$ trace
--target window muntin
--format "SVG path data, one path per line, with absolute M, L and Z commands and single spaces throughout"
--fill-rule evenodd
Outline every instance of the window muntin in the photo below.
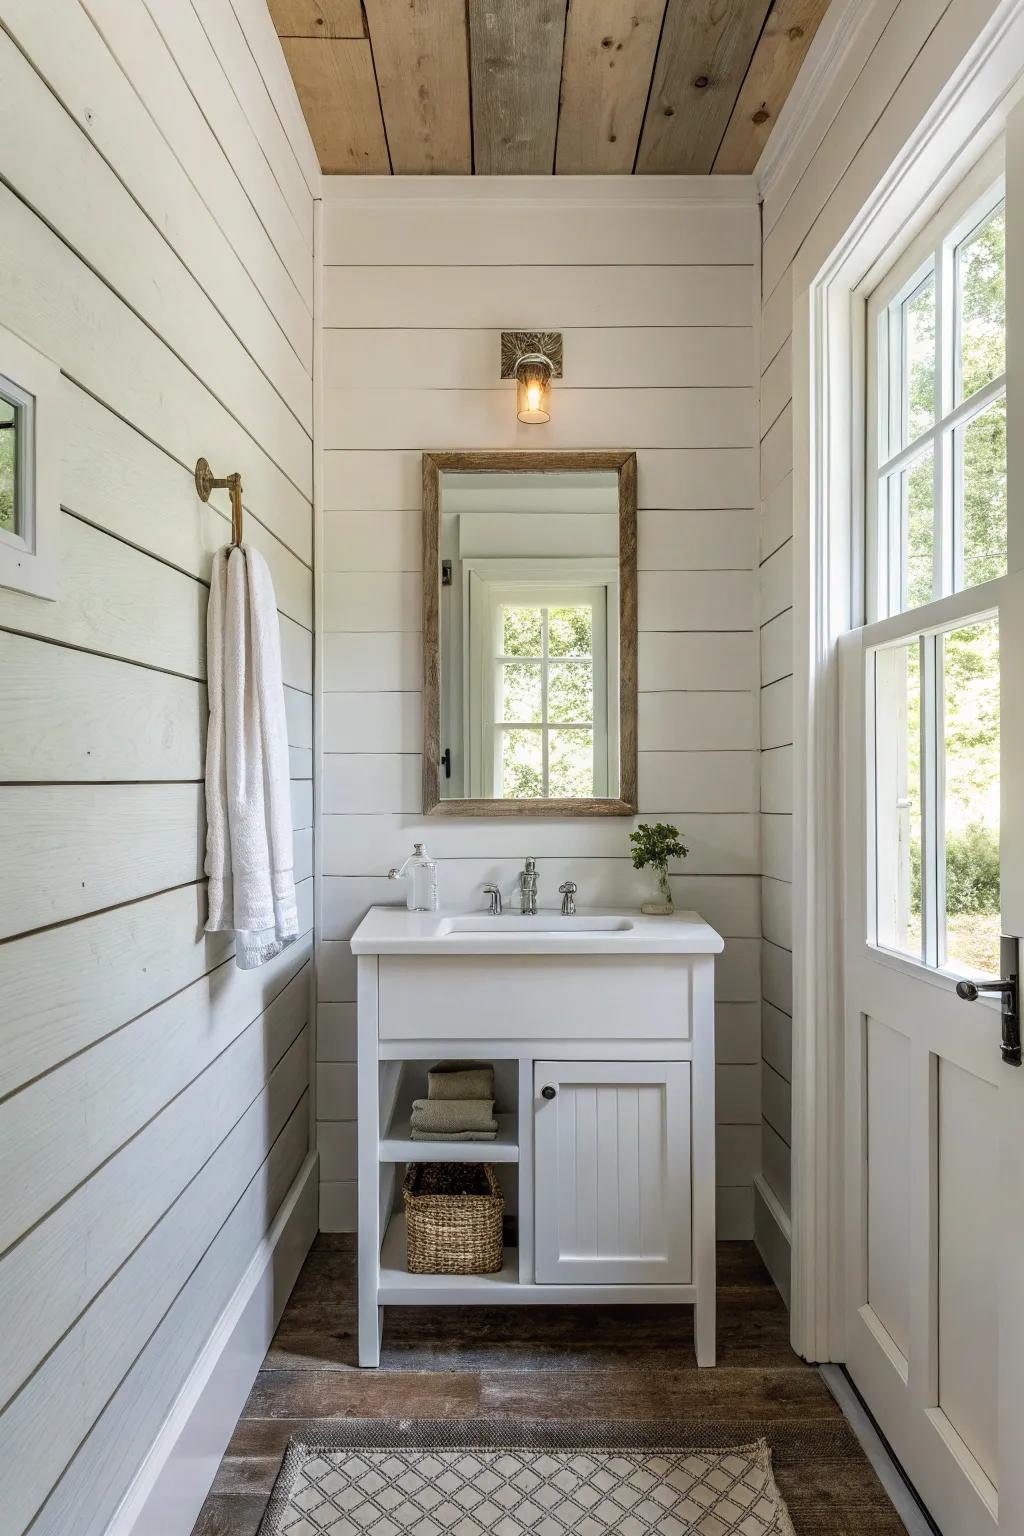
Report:
M 869 303 L 869 407 L 876 417 L 869 431 L 869 619 L 887 618 L 1006 572 L 1005 295 L 1005 206 L 1001 181 L 938 230 L 926 255 L 918 250 L 911 270 L 899 262 Z
M 495 657 L 495 794 L 503 798 L 545 798 L 590 797 L 602 792 L 596 786 L 594 652 L 595 604 L 568 593 L 549 602 L 525 605 L 514 601 L 503 602 L 497 612 L 498 653 Z

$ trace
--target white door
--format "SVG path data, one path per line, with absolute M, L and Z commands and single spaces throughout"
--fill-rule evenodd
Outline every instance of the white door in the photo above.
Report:
M 536 1279 L 542 1283 L 610 1284 L 689 1283 L 691 1275 L 690 1063 L 535 1062 L 534 1075 Z
M 1024 1532 L 1024 1357 L 1021 1318 L 1024 1314 L 1024 1077 L 997 995 L 965 1002 L 956 991 L 999 978 L 1017 959 L 1001 955 L 1000 933 L 1024 936 L 1024 547 L 1015 534 L 1020 501 L 1006 483 L 1006 388 L 1002 182 L 990 162 L 979 169 L 884 281 L 869 304 L 867 624 L 842 641 L 846 1041 L 846 1358 L 851 1375 L 944 1536 Z

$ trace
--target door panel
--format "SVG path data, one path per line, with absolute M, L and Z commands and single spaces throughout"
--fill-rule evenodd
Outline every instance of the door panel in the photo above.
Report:
M 534 1068 L 536 1191 L 535 1201 L 537 1281 L 544 1283 L 688 1283 L 691 1277 L 690 1118 L 690 1067 L 688 1063 L 536 1063 Z
M 870 1017 L 866 1021 L 867 1078 L 866 1082 L 867 1216 L 867 1284 L 868 1304 L 905 1359 L 909 1352 L 910 1302 L 910 1259 L 907 1214 L 910 1202 L 909 1179 L 910 1042 L 907 1037 Z

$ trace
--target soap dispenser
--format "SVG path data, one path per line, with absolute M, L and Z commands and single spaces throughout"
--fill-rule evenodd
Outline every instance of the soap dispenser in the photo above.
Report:
M 438 887 L 436 863 L 427 855 L 424 843 L 415 843 L 413 853 L 400 868 L 388 870 L 388 878 L 392 880 L 407 880 L 407 906 L 409 911 L 434 912 L 438 911 Z

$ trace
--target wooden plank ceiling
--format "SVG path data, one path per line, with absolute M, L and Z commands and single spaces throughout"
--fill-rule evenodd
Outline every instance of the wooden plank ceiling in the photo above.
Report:
M 744 173 L 753 170 L 824 14 L 829 0 L 267 0 L 325 173 L 381 174 L 591 174 Z

